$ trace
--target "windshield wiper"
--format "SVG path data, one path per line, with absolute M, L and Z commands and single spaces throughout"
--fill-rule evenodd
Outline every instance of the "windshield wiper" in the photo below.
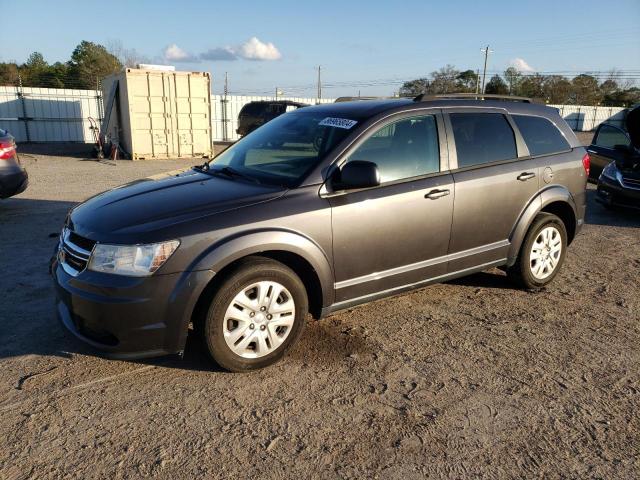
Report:
M 208 172 L 209 170 L 209 166 L 207 162 L 203 163 L 205 164 L 192 166 L 193 169 L 202 172 Z
M 260 184 L 261 182 L 257 179 L 241 172 L 232 167 L 228 166 L 221 167 L 223 168 L 208 169 L 208 172 L 213 173 L 219 173 L 227 176 L 228 177 L 242 178 L 250 181 L 256 183 Z

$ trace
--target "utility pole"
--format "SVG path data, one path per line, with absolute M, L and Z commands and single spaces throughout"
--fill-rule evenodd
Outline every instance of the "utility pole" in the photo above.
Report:
M 488 44 L 485 48 L 480 51 L 485 55 L 484 61 L 484 65 L 482 83 L 482 92 L 480 93 L 484 94 L 485 88 L 486 71 L 487 69 L 488 55 L 494 52 L 489 49 L 489 45 Z
M 476 76 L 475 89 L 475 93 L 478 94 L 479 94 L 480 76 L 480 71 L 481 70 L 477 69 Z
M 317 103 L 319 104 L 322 97 L 322 93 L 321 74 L 321 66 L 318 66 L 318 70 L 317 87 Z
M 221 101 L 222 105 L 223 129 L 223 141 L 229 141 L 228 128 L 228 123 L 229 125 L 228 116 L 228 72 L 225 72 L 224 89 L 224 95 Z
M 278 87 L 276 87 L 275 92 L 275 99 L 277 102 L 278 98 Z

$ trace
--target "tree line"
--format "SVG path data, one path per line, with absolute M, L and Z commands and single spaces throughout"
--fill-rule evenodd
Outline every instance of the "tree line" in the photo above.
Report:
M 0 85 L 7 86 L 43 87 L 51 88 L 98 89 L 98 83 L 103 77 L 119 71 L 125 66 L 129 67 L 146 60 L 134 50 L 126 49 L 118 42 L 114 42 L 108 47 L 88 41 L 82 41 L 73 51 L 70 58 L 67 62 L 56 62 L 50 65 L 39 52 L 33 52 L 24 63 L 8 62 L 0 62 Z
M 120 42 L 112 42 L 108 47 L 88 41 L 82 41 L 73 51 L 68 61 L 49 64 L 40 52 L 33 52 L 23 64 L 12 62 L 0 62 L 0 86 L 15 86 L 86 89 L 97 89 L 99 80 L 108 75 L 119 71 L 124 67 L 133 67 L 138 63 L 150 62 L 132 49 L 125 49 Z M 596 76 L 585 73 L 571 78 L 561 75 L 546 75 L 538 73 L 524 73 L 510 66 L 500 75 L 491 76 L 485 86 L 485 93 L 522 96 L 553 104 L 598 105 L 627 107 L 640 102 L 640 89 L 614 70 L 602 81 Z M 446 65 L 428 76 L 405 82 L 399 90 L 400 96 L 414 96 L 420 94 L 474 93 L 480 89 L 481 80 L 474 70 L 459 70 L 451 65 Z
M 513 67 L 508 67 L 502 75 L 494 74 L 486 83 L 484 93 L 521 96 L 552 104 L 597 105 L 627 107 L 640 102 L 640 89 L 629 80 L 624 78 L 614 70 L 601 82 L 596 76 L 586 73 L 571 78 L 561 75 L 546 75 L 538 73 L 523 73 Z M 399 90 L 400 96 L 412 96 L 424 94 L 474 93 L 481 90 L 481 77 L 472 70 L 459 70 L 450 64 L 433 72 L 429 76 L 405 82 Z

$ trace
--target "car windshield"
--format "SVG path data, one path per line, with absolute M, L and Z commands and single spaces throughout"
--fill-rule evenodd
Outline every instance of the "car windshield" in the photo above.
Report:
M 208 166 L 210 171 L 233 175 L 264 183 L 292 187 L 300 183 L 309 172 L 340 142 L 346 137 L 358 121 L 351 119 L 333 118 L 325 113 L 309 111 L 297 111 L 282 115 L 264 125 L 237 142 L 211 161 Z

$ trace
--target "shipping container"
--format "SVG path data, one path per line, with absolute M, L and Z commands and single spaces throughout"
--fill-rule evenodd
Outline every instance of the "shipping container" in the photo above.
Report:
M 117 142 L 131 159 L 212 157 L 211 104 L 211 85 L 210 74 L 206 72 L 189 72 L 148 70 L 128 68 L 121 72 L 105 78 L 102 83 L 105 112 L 101 131 L 104 135 L 106 142 Z

